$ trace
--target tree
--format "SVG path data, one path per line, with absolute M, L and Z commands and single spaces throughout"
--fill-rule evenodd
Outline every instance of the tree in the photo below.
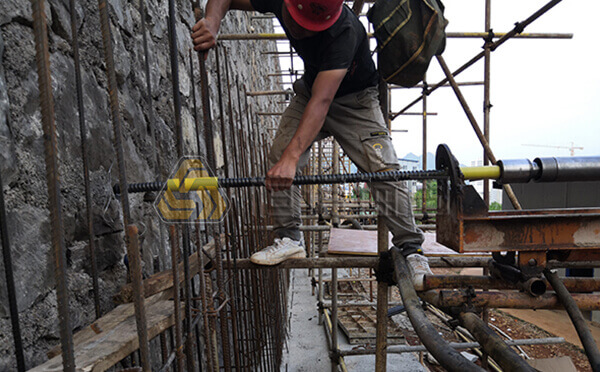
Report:
M 426 180 L 426 209 L 437 209 L 437 184 L 436 180 Z M 422 189 L 416 192 L 414 196 L 415 204 L 417 205 L 417 209 L 420 209 L 422 202 L 422 197 L 423 193 Z

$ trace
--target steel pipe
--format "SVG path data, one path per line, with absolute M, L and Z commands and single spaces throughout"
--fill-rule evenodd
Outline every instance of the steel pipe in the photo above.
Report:
M 410 320 L 413 327 L 423 343 L 438 362 L 445 368 L 450 371 L 464 372 L 467 371 L 476 371 L 481 372 L 483 369 L 470 362 L 448 344 L 440 335 L 430 322 L 422 309 L 420 301 L 414 288 L 406 261 L 399 248 L 395 247 L 391 249 L 392 257 L 394 262 L 395 276 L 396 281 Z
M 556 295 L 568 313 L 582 343 L 591 367 L 594 372 L 600 371 L 600 351 L 586 321 L 583 317 L 579 305 L 575 300 L 574 296 L 571 295 L 556 273 L 547 269 L 543 273 L 552 286 L 556 293 Z M 600 309 L 600 301 L 596 301 L 596 307 Z
M 561 337 L 547 337 L 549 338 L 531 339 L 526 339 L 506 340 L 505 343 L 509 346 L 522 346 L 545 345 L 565 343 L 565 339 Z M 423 345 L 392 345 L 388 347 L 388 353 L 393 354 L 397 354 L 417 352 L 424 352 L 428 349 Z M 452 348 L 458 350 L 465 350 L 479 348 L 482 346 L 477 342 L 451 342 L 447 344 Z M 376 351 L 373 349 L 353 349 L 351 350 L 341 350 L 339 355 L 346 356 L 372 355 Z
M 282 33 L 248 33 L 246 34 L 225 34 L 219 35 L 218 40 L 222 41 L 262 40 L 288 40 L 287 36 Z M 527 33 L 513 34 L 509 33 L 494 33 L 493 37 L 500 40 L 508 35 L 513 38 L 532 39 L 571 39 L 574 35 L 571 33 Z M 489 37 L 489 33 L 485 32 L 446 32 L 446 38 L 474 38 L 481 39 Z M 366 35 L 370 38 L 374 37 L 373 33 L 369 33 Z
M 484 351 L 490 356 L 504 369 L 508 371 L 528 371 L 532 372 L 536 371 L 509 346 L 475 314 L 470 312 L 464 312 L 459 314 L 459 319 L 461 323 L 473 336 L 481 345 Z
M 532 297 L 528 294 L 518 292 L 504 291 L 500 292 L 492 291 L 475 291 L 473 295 L 468 294 L 465 290 L 430 290 L 418 293 L 421 298 L 436 307 L 445 308 L 461 306 L 467 302 L 477 308 L 505 308 L 528 309 L 561 309 L 563 308 L 558 298 L 555 294 L 549 293 L 536 297 Z M 594 294 L 572 294 L 573 299 L 580 310 L 600 310 L 600 295 Z
M 476 289 L 520 289 L 524 286 L 517 283 L 512 283 L 505 280 L 494 278 L 490 276 L 466 275 L 426 275 L 424 278 L 424 290 L 437 289 L 451 289 L 463 287 L 472 287 Z M 559 278 L 570 292 L 593 292 L 600 291 L 600 279 L 590 278 L 584 278 L 567 277 L 563 278 Z M 541 281 L 545 285 L 545 281 Z

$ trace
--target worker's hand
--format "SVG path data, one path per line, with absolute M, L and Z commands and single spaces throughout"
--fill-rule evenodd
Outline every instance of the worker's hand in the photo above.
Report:
M 271 168 L 267 174 L 265 182 L 267 190 L 272 191 L 280 191 L 289 189 L 292 185 L 293 180 L 296 173 L 296 169 L 298 160 L 290 156 L 285 155 Z
M 203 18 L 196 23 L 192 28 L 192 34 L 191 34 L 195 51 L 206 51 L 216 45 L 216 41 L 219 27 L 220 25 L 218 21 L 215 21 L 210 18 Z

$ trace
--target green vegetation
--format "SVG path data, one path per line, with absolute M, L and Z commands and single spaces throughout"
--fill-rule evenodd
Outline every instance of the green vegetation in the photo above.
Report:
M 436 180 L 427 180 L 426 183 L 427 184 L 426 189 L 426 209 L 437 209 L 437 184 Z M 423 191 L 419 190 L 414 194 L 414 199 L 417 206 L 419 210 L 422 204 L 422 199 Z
M 489 207 L 489 210 L 502 210 L 502 205 L 495 201 L 491 203 Z

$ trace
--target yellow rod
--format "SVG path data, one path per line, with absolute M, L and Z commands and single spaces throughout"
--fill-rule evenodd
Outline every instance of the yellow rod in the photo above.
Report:
M 501 170 L 499 166 L 479 166 L 477 167 L 462 167 L 460 168 L 466 180 L 494 179 L 499 179 L 501 175 Z
M 204 188 L 210 190 L 218 188 L 218 177 L 199 177 L 197 178 L 188 178 L 184 180 L 184 184 L 181 185 L 179 179 L 169 179 L 167 182 L 167 186 L 168 190 L 172 191 L 185 192 L 197 190 Z M 183 187 L 180 189 L 182 185 Z

